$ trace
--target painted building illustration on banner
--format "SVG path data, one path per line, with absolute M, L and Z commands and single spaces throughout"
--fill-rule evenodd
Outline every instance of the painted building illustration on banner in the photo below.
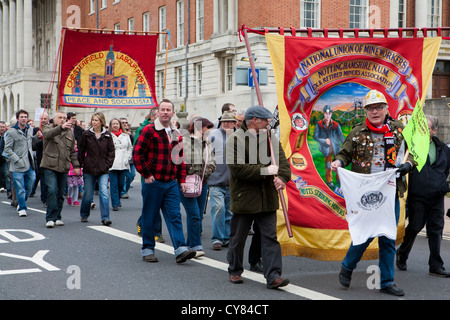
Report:
M 156 103 L 154 96 L 154 59 L 157 37 L 150 36 L 128 35 L 94 34 L 66 30 L 62 60 L 61 83 L 65 85 L 60 93 L 60 105 L 65 106 L 107 108 L 152 108 Z M 83 46 L 78 45 L 83 42 Z M 149 52 L 153 53 L 148 56 Z

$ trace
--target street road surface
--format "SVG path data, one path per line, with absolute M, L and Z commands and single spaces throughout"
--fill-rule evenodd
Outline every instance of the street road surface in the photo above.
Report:
M 172 312 L 196 312 L 193 303 L 200 306 L 202 301 L 210 305 L 251 300 L 257 310 L 263 310 L 262 304 L 271 305 L 285 301 L 289 304 L 298 300 L 450 300 L 450 280 L 428 275 L 428 244 L 424 234 L 418 236 L 408 261 L 408 271 L 404 272 L 396 269 L 395 282 L 406 293 L 404 297 L 392 297 L 373 289 L 374 267 L 379 260 L 361 261 L 354 273 L 350 291 L 342 289 L 338 281 L 340 262 L 317 261 L 293 256 L 283 257 L 283 277 L 290 278 L 290 285 L 278 290 L 266 289 L 265 280 L 261 274 L 246 270 L 243 274 L 244 284 L 231 284 L 228 279 L 226 256 L 226 249 L 219 251 L 212 250 L 211 237 L 211 220 L 208 209 L 203 221 L 202 240 L 206 256 L 176 265 L 169 235 L 163 222 L 166 242 L 156 246 L 159 263 L 145 263 L 140 256 L 141 238 L 137 235 L 136 222 L 140 214 L 141 206 L 140 184 L 137 179 L 129 193 L 130 199 L 122 199 L 122 207 L 116 212 L 111 210 L 112 226 L 106 227 L 100 223 L 100 212 L 98 208 L 92 210 L 88 223 L 80 223 L 79 207 L 64 205 L 63 214 L 64 226 L 49 229 L 45 227 L 45 210 L 39 200 L 39 191 L 28 202 L 28 217 L 19 217 L 4 193 L 0 193 L 0 299 L 5 300 L 178 300 L 177 306 Z M 442 243 L 442 258 L 450 269 L 450 234 L 446 228 Z

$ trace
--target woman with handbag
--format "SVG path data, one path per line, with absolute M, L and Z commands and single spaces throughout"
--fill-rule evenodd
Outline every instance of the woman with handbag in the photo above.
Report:
M 207 181 L 210 175 L 215 169 L 215 161 L 212 155 L 212 148 L 207 141 L 205 134 L 207 130 L 213 128 L 213 123 L 205 118 L 200 118 L 188 127 L 188 131 L 189 135 L 183 133 L 184 159 L 186 166 L 186 192 L 180 191 L 180 198 L 186 212 L 187 220 L 187 242 L 190 248 L 196 251 L 196 257 L 204 256 L 203 247 L 201 242 L 202 220 L 207 198 L 207 194 L 208 190 Z

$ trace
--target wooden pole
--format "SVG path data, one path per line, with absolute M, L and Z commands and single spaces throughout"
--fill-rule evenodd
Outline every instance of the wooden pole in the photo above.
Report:
M 248 39 L 247 29 L 243 29 L 243 33 L 248 55 L 251 69 L 254 81 L 254 85 L 257 95 L 258 103 L 261 107 L 265 106 L 263 104 L 262 97 L 259 84 L 257 80 L 257 73 L 256 73 L 254 61 Z M 287 209 L 286 203 L 284 195 L 283 190 L 278 190 L 280 200 L 282 207 L 286 225 L 289 237 L 293 237 L 292 230 L 289 219 Z M 268 129 L 268 140 L 270 149 L 272 164 L 277 165 L 270 136 L 270 132 Z

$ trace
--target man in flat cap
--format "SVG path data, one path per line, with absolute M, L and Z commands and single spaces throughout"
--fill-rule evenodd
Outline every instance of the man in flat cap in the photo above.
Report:
M 244 121 L 239 129 L 229 137 L 226 143 L 226 151 L 227 163 L 230 169 L 231 210 L 233 214 L 230 224 L 230 243 L 228 252 L 229 270 L 229 278 L 232 283 L 242 283 L 243 261 L 243 255 L 246 238 L 253 222 L 258 225 L 261 235 L 261 249 L 264 272 L 268 288 L 273 289 L 288 285 L 289 280 L 281 278 L 282 260 L 280 244 L 277 239 L 276 220 L 276 213 L 279 204 L 278 191 L 284 189 L 286 184 L 290 179 L 291 172 L 289 163 L 278 140 L 274 135 L 271 141 L 276 162 L 272 164 L 268 135 L 268 125 L 273 114 L 267 109 L 260 106 L 254 106 L 246 109 Z

